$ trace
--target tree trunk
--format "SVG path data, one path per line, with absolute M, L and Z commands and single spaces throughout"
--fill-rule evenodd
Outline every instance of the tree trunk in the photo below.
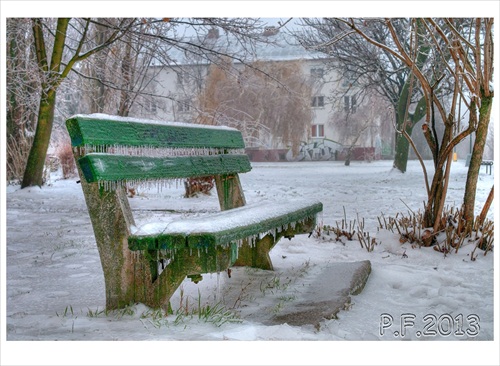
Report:
M 121 75 L 122 81 L 120 99 L 118 110 L 117 114 L 121 116 L 127 117 L 129 115 L 130 107 L 131 92 L 132 76 L 131 71 L 132 73 L 132 63 L 131 46 L 128 41 L 125 47 L 125 53 L 121 61 Z
M 57 22 L 57 27 L 52 48 L 52 54 L 50 60 L 50 65 L 47 55 L 47 49 L 44 38 L 42 21 L 39 19 L 33 19 L 33 36 L 38 66 L 44 80 L 42 87 L 37 123 L 33 144 L 30 150 L 21 188 L 38 185 L 43 186 L 43 170 L 51 136 L 56 98 L 56 91 L 61 80 L 60 70 L 65 44 L 66 34 L 69 22 L 69 18 L 59 18 Z
M 450 167 L 452 156 L 452 150 L 447 151 L 446 147 L 448 147 L 451 142 L 454 125 L 452 121 L 452 115 L 446 121 L 440 150 L 436 148 L 434 162 L 435 166 L 435 170 L 426 206 L 424 217 L 424 226 L 429 227 L 433 227 L 434 233 L 442 229 L 442 214 L 444 206 L 444 201 L 446 197 L 449 181 Z M 432 143 L 428 146 L 433 150 Z
M 413 113 L 409 113 L 413 93 L 414 81 L 414 72 L 413 67 L 410 67 L 411 71 L 401 91 L 396 107 L 396 127 L 400 132 L 404 129 L 408 136 L 411 137 L 414 126 L 425 116 L 427 111 L 426 106 L 426 100 L 424 95 L 420 98 Z M 395 158 L 393 166 L 401 171 L 402 173 L 406 172 L 409 153 L 409 142 L 403 134 L 396 134 Z M 419 69 L 424 65 L 428 57 L 430 47 L 419 36 L 417 47 L 418 52 L 415 61 L 415 67 Z M 421 31 L 423 26 L 421 22 L 417 22 L 417 28 Z
M 424 227 L 434 227 L 437 218 L 439 214 L 438 209 L 443 193 L 444 187 L 444 172 L 442 167 L 435 171 L 428 199 L 425 208 L 423 223 Z
M 410 98 L 411 88 L 411 80 L 408 79 L 403 89 L 398 102 L 395 122 L 397 131 L 402 131 L 404 129 L 407 135 L 411 137 L 415 125 L 425 116 L 426 111 L 425 104 L 426 106 L 426 101 L 424 97 L 420 98 L 413 113 L 409 113 L 407 110 L 409 107 L 408 98 Z M 395 156 L 393 166 L 403 173 L 406 173 L 410 143 L 403 133 L 396 132 L 395 142 Z
M 89 82 L 91 89 L 89 93 L 90 95 L 90 113 L 104 113 L 106 104 L 106 88 L 101 80 L 106 80 L 106 64 L 111 61 L 108 56 L 108 51 L 105 50 L 96 56 L 94 63 L 90 68 L 89 73 L 95 78 Z M 109 30 L 104 25 L 96 25 L 95 31 L 96 43 L 102 45 L 105 41 Z
M 15 136 L 18 132 L 16 126 L 17 123 L 19 123 L 18 109 L 18 105 L 16 96 L 16 92 L 20 86 L 16 83 L 10 87 L 12 88 L 7 88 L 7 94 L 8 104 L 10 104 L 7 109 L 6 117 L 7 129 L 7 136 Z M 18 55 L 19 51 L 17 43 L 14 36 L 8 43 L 9 57 L 7 63 L 7 69 L 16 70 L 18 67 L 17 63 L 19 63 L 22 58 Z M 7 80 L 7 84 L 12 83 L 8 78 Z
M 394 160 L 393 167 L 396 168 L 403 173 L 405 173 L 407 169 L 407 165 L 409 153 L 409 141 L 403 135 L 398 133 L 396 136 L 395 152 L 395 156 Z M 406 127 L 406 131 L 410 137 L 413 130 L 413 125 L 408 124 Z
M 51 134 L 54 116 L 54 111 L 56 99 L 56 93 L 55 89 L 51 89 L 47 92 L 42 94 L 39 110 L 37 126 L 32 147 L 31 147 L 21 187 L 22 188 L 30 186 L 42 186 L 43 182 L 43 171 Z
M 350 166 L 352 152 L 352 148 L 350 147 L 347 151 L 347 152 L 344 164 L 346 166 Z
M 481 106 L 479 110 L 479 119 L 474 141 L 474 144 L 466 181 L 464 197 L 464 209 L 463 218 L 465 221 L 467 231 L 471 231 L 474 219 L 474 210 L 478 176 L 481 165 L 484 149 L 486 142 L 492 106 L 493 96 L 486 97 L 484 95 L 481 99 Z

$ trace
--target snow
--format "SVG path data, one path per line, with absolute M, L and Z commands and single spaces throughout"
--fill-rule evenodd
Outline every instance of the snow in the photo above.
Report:
M 125 123 L 133 123 L 163 125 L 178 127 L 204 128 L 209 129 L 238 131 L 237 129 L 230 127 L 224 126 L 204 125 L 182 122 L 178 122 L 164 121 L 131 117 L 125 117 L 121 116 L 111 115 L 100 113 L 94 113 L 92 114 L 77 114 L 70 117 L 69 119 L 95 119 L 111 121 Z
M 167 223 L 159 222 L 149 222 L 133 230 L 131 234 L 139 236 L 144 235 L 171 234 L 184 233 L 188 234 L 193 233 L 217 233 L 223 231 L 255 224 L 259 223 L 265 220 L 270 220 L 284 216 L 290 212 L 305 209 L 312 205 L 320 203 L 319 201 L 299 200 L 289 200 L 285 202 L 277 202 L 270 205 L 255 204 L 229 210 L 210 215 L 206 215 L 192 218 L 184 218 L 180 220 Z M 262 234 L 266 231 L 264 231 L 258 234 Z
M 493 276 L 499 254 L 476 250 L 476 261 L 470 261 L 474 246 L 469 244 L 446 256 L 429 248 L 414 248 L 408 243 L 400 244 L 397 236 L 386 230 L 377 230 L 379 215 L 387 217 L 422 208 L 426 193 L 420 166 L 412 160 L 405 175 L 394 171 L 390 161 L 352 162 L 348 168 L 341 162 L 253 163 L 251 172 L 240 175 L 247 203 L 269 205 L 298 199 L 323 202 L 323 210 L 318 221 L 334 227 L 336 222 L 365 218 L 365 228 L 379 243 L 370 253 L 356 241 L 336 241 L 324 233 L 281 240 L 270 253 L 275 272 L 244 268 L 233 268 L 231 278 L 225 273 L 204 275 L 198 285 L 186 279 L 171 301 L 175 312 L 181 304 L 196 308 L 199 299 L 202 304 L 222 302 L 239 316 L 239 322 L 227 322 L 218 326 L 194 316 L 158 318 L 151 309 L 139 303 L 127 312 L 104 312 L 105 296 L 103 275 L 81 188 L 75 180 L 58 180 L 54 175 L 50 186 L 20 190 L 18 186 L 6 186 L 6 246 L 2 246 L 3 265 L 2 286 L 2 364 L 68 365 L 73 364 L 201 364 L 205 365 L 254 364 L 415 364 L 444 362 L 450 364 L 498 364 L 498 327 L 497 276 Z M 350 309 L 338 313 L 338 319 L 323 321 L 319 330 L 312 326 L 266 325 L 262 320 L 272 312 L 277 312 L 299 299 L 304 287 L 329 264 L 371 260 L 372 272 L 363 291 L 352 299 Z M 219 210 L 216 194 L 189 199 L 182 198 L 184 187 L 180 186 L 142 191 L 129 200 L 139 227 L 150 221 L 167 223 L 174 219 L 201 217 Z M 467 170 L 463 160 L 453 163 L 447 205 L 460 206 Z M 477 194 L 477 213 L 481 209 L 495 178 L 482 170 L 479 175 Z M 27 342 L 33 340 L 52 341 L 152 341 L 139 343 L 121 342 Z M 427 326 L 429 331 L 440 329 L 434 336 L 416 334 Z M 496 199 L 487 216 L 492 220 L 499 205 Z M 437 340 L 457 341 L 466 340 L 487 342 L 420 342 Z M 412 340 L 417 342 L 357 342 L 373 340 L 391 341 Z M 448 326 L 451 320 L 454 332 L 447 336 Z M 463 320 L 463 328 L 458 329 L 458 320 Z M 239 342 L 200 342 L 230 340 Z

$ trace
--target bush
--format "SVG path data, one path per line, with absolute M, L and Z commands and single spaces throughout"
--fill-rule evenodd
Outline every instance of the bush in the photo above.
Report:
M 63 178 L 66 179 L 76 176 L 76 166 L 71 145 L 68 141 L 59 146 L 56 153 L 60 163 L 62 170 Z
M 22 181 L 29 153 L 32 143 L 32 138 L 24 137 L 17 139 L 9 135 L 7 143 L 7 181 L 18 182 Z
M 214 186 L 214 177 L 197 177 L 195 178 L 189 178 L 184 182 L 185 188 L 185 197 L 187 198 L 196 196 L 199 193 L 208 194 Z

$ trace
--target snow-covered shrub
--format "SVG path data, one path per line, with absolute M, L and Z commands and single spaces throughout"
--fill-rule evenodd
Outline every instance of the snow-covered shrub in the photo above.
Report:
M 484 251 L 485 256 L 488 251 L 493 251 L 494 227 L 494 223 L 486 218 L 483 223 L 476 217 L 472 226 L 472 232 L 466 230 L 466 226 L 462 219 L 462 210 L 457 208 L 449 207 L 443 211 L 442 222 L 444 229 L 434 232 L 432 228 L 424 227 L 423 222 L 423 215 L 420 211 L 416 212 L 411 211 L 406 214 L 399 213 L 394 217 L 388 217 L 382 216 L 378 218 L 379 224 L 379 228 L 388 230 L 399 235 L 401 244 L 408 242 L 413 245 L 428 247 L 432 246 L 434 250 L 447 254 L 453 251 L 457 252 L 466 243 L 475 243 L 476 247 Z
M 347 220 L 344 208 L 344 217 L 340 222 L 336 220 L 335 226 L 321 224 L 317 226 L 314 233 L 315 237 L 336 242 L 341 242 L 344 246 L 347 241 L 352 241 L 357 239 L 361 247 L 365 249 L 369 252 L 372 252 L 378 243 L 377 239 L 367 231 L 365 231 L 365 224 L 364 219 L 359 218 L 352 220 Z

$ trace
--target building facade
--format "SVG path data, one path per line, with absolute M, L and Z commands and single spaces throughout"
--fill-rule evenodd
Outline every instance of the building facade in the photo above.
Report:
M 209 33 L 206 40 L 211 47 L 227 47 L 219 53 L 227 53 L 234 56 L 229 73 L 241 71 L 245 66 L 255 62 L 279 64 L 294 62 L 300 65 L 300 73 L 310 86 L 310 119 L 303 122 L 307 125 L 300 139 L 300 147 L 293 152 L 286 143 L 280 143 L 280 136 L 272 136 L 268 138 L 250 139 L 246 142 L 250 156 L 255 160 L 333 160 L 345 158 L 346 153 L 356 151 L 353 159 L 379 159 L 383 150 L 380 126 L 385 118 L 372 107 L 377 103 L 370 99 L 358 100 L 355 87 L 349 84 L 349 80 L 339 80 L 330 60 L 323 55 L 308 52 L 291 37 L 279 32 L 269 32 L 265 43 L 250 49 L 238 49 L 241 45 L 231 45 L 230 40 Z M 150 68 L 154 80 L 149 87 L 148 94 L 152 96 L 144 99 L 141 103 L 136 103 L 135 112 L 141 116 L 164 120 L 184 122 L 196 122 L 200 112 L 199 97 L 206 86 L 207 78 L 212 66 L 221 61 L 202 58 L 195 58 L 178 50 L 171 51 L 172 67 L 154 66 Z M 220 120 L 212 123 L 219 124 Z

